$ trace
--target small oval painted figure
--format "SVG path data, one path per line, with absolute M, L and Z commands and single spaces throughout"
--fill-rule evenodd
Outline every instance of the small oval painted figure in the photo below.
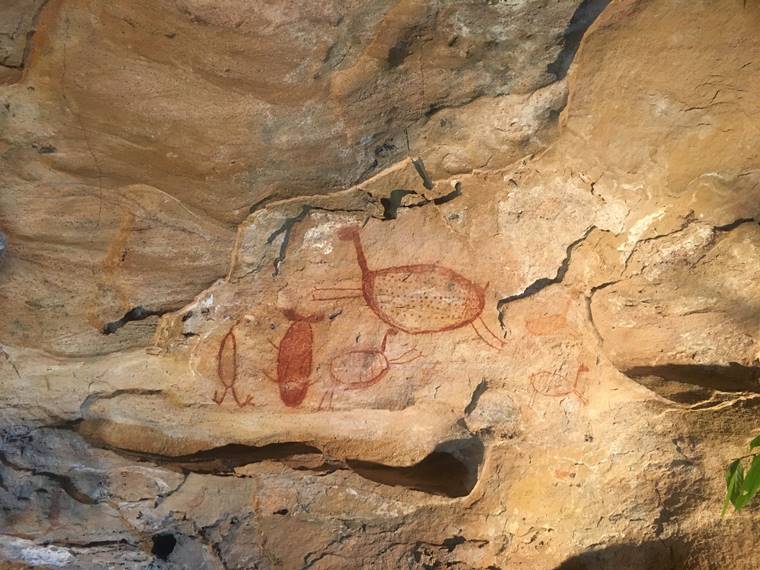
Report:
M 411 349 L 396 357 L 389 358 L 387 352 L 387 343 L 390 336 L 395 336 L 399 331 L 390 328 L 384 335 L 380 348 L 353 350 L 339 354 L 330 361 L 330 374 L 335 384 L 339 384 L 344 390 L 353 390 L 367 388 L 379 382 L 388 372 L 392 365 L 409 363 L 421 357 L 420 353 L 415 349 Z M 322 408 L 327 402 L 327 407 L 331 407 L 334 394 L 334 387 L 323 396 L 319 407 Z
M 579 387 L 580 377 L 590 370 L 585 364 L 581 363 L 578 368 L 574 378 L 564 376 L 556 372 L 542 371 L 533 374 L 530 379 L 531 386 L 535 393 L 551 397 L 560 397 L 568 395 L 574 395 L 584 404 L 588 403 L 581 391 Z
M 312 367 L 313 333 L 311 323 L 321 320 L 321 316 L 302 317 L 292 310 L 285 310 L 284 313 L 287 318 L 293 321 L 280 342 L 279 346 L 275 345 L 278 351 L 277 360 L 277 378 L 272 380 L 278 383 L 281 401 L 288 407 L 298 407 L 306 397 L 310 383 Z
M 386 351 L 388 338 L 397 334 L 397 330 L 389 329 L 385 334 L 380 348 L 348 351 L 333 358 L 330 364 L 330 370 L 333 380 L 348 389 L 357 389 L 366 388 L 377 383 L 386 375 L 392 364 L 404 364 L 417 359 L 420 355 L 416 349 L 412 349 L 394 358 L 388 358 Z M 412 354 L 416 354 L 411 358 L 406 358 Z
M 241 408 L 251 403 L 252 399 L 252 395 L 247 396 L 245 399 L 241 399 L 237 391 L 236 386 L 238 371 L 238 358 L 236 337 L 234 331 L 237 323 L 230 328 L 230 329 L 221 341 L 217 356 L 217 375 L 223 387 L 222 392 L 216 391 L 212 399 L 220 406 L 229 392 L 231 394 L 236 404 Z

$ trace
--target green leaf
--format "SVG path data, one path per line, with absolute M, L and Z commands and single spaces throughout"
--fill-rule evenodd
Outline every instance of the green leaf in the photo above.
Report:
M 736 499 L 732 502 L 737 510 L 742 508 L 751 501 L 760 489 L 760 455 L 755 455 L 751 463 L 744 480 L 740 488 Z
M 740 459 L 736 459 L 727 466 L 726 474 L 727 490 L 721 515 L 722 517 L 727 511 L 729 503 L 733 504 L 738 494 L 738 489 L 743 485 L 743 470 Z
M 760 447 L 760 434 L 750 441 L 749 445 L 750 449 L 754 449 L 756 447 Z

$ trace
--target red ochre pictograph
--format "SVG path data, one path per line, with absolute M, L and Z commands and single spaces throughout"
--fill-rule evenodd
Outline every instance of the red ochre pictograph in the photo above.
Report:
M 575 395 L 585 406 L 588 402 L 579 389 L 579 384 L 582 374 L 590 370 L 583 362 L 578 368 L 574 378 L 556 372 L 548 371 L 541 371 L 533 374 L 530 378 L 530 383 L 535 395 L 537 393 L 545 396 L 554 397 L 560 397 L 570 395 Z M 533 398 L 530 399 L 532 404 Z
M 328 288 L 316 288 L 314 294 L 315 300 L 329 300 L 363 298 L 369 308 L 384 322 L 395 329 L 412 335 L 444 332 L 470 325 L 481 340 L 493 348 L 501 349 L 505 343 L 488 328 L 481 317 L 485 304 L 485 289 L 452 270 L 435 264 L 404 265 L 374 270 L 370 270 L 357 227 L 347 227 L 338 231 L 339 239 L 353 242 L 362 276 L 362 287 Z
M 289 407 L 297 407 L 304 401 L 311 383 L 310 379 L 313 366 L 313 340 L 312 323 L 322 320 L 322 315 L 314 315 L 307 317 L 302 316 L 290 309 L 282 311 L 287 318 L 293 321 L 278 345 L 273 344 L 277 350 L 277 377 L 269 379 L 278 384 L 280 397 L 283 403 Z
M 386 351 L 389 337 L 397 335 L 397 330 L 389 329 L 384 336 L 380 348 L 347 351 L 336 356 L 330 361 L 330 372 L 333 382 L 345 390 L 351 390 L 364 389 L 378 383 L 388 372 L 391 366 L 409 363 L 423 356 L 415 349 L 411 349 L 396 357 L 389 358 Z M 334 387 L 327 391 L 320 402 L 319 409 L 324 407 L 331 408 L 335 389 Z
M 234 330 L 238 323 L 235 323 L 221 341 L 217 356 L 217 375 L 223 386 L 221 393 L 217 390 L 212 398 L 219 406 L 224 401 L 228 393 L 231 394 L 236 404 L 241 408 L 251 403 L 252 399 L 252 395 L 247 396 L 245 399 L 241 399 L 237 392 L 236 385 L 238 373 L 238 358 L 237 343 Z

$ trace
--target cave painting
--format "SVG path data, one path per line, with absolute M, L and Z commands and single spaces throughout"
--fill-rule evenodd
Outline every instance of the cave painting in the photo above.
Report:
M 269 379 L 278 384 L 280 397 L 283 403 L 289 407 L 297 407 L 303 402 L 311 384 L 313 343 L 312 323 L 321 320 L 323 316 L 314 316 L 304 317 L 291 310 L 282 311 L 288 319 L 293 321 L 278 345 L 274 345 L 278 352 L 277 359 L 277 377 Z
M 549 336 L 562 333 L 568 331 L 572 336 L 577 337 L 578 335 L 568 322 L 567 316 L 571 303 L 571 298 L 568 296 L 559 311 L 555 313 L 545 313 L 541 316 L 525 320 L 525 330 L 532 336 L 538 337 L 545 336 Z
M 220 406 L 228 394 L 231 394 L 236 404 L 241 408 L 251 403 L 252 395 L 248 395 L 245 399 L 241 399 L 238 394 L 236 387 L 236 383 L 238 374 L 238 358 L 237 343 L 234 331 L 237 323 L 230 328 L 230 329 L 221 341 L 217 356 L 217 375 L 223 386 L 221 393 L 217 390 L 212 399 Z
M 485 304 L 485 290 L 453 270 L 433 264 L 421 264 L 390 267 L 376 270 L 369 269 L 357 226 L 340 229 L 337 236 L 343 240 L 353 242 L 356 251 L 357 261 L 362 273 L 362 287 L 319 288 L 314 291 L 315 300 L 328 300 L 362 298 L 377 317 L 395 329 L 412 335 L 450 331 L 469 325 L 482 341 L 493 348 L 500 349 L 505 344 L 487 326 L 481 317 Z
M 296 407 L 302 403 L 311 384 L 313 335 L 311 323 L 321 320 L 322 316 L 304 317 L 292 310 L 287 309 L 282 312 L 292 322 L 278 345 L 271 343 L 277 350 L 277 373 L 276 378 L 264 373 L 265 376 L 278 385 L 280 398 L 287 407 Z M 235 330 L 239 320 L 222 339 L 217 356 L 217 375 L 223 386 L 223 391 L 215 390 L 213 401 L 221 405 L 229 393 L 237 404 L 241 408 L 252 403 L 252 394 L 242 400 L 237 392 L 236 383 L 238 378 L 239 360 Z
M 325 393 L 319 406 L 320 410 L 324 407 L 331 409 L 335 389 L 335 385 L 340 385 L 342 389 L 347 390 L 365 389 L 379 382 L 388 372 L 391 366 L 409 363 L 423 356 L 415 349 L 411 349 L 398 356 L 389 358 L 387 351 L 387 345 L 389 337 L 394 336 L 399 332 L 395 329 L 389 329 L 384 336 L 380 348 L 347 351 L 336 356 L 330 361 L 330 373 L 334 386 Z
M 555 371 L 541 371 L 533 374 L 530 378 L 530 384 L 535 394 L 539 394 L 550 397 L 560 397 L 570 395 L 575 395 L 584 405 L 588 403 L 586 399 L 579 389 L 579 384 L 581 376 L 590 370 L 585 364 L 580 364 L 574 377 L 561 374 Z M 532 396 L 531 403 L 534 401 Z
M 380 320 L 389 325 L 379 348 L 346 351 L 334 356 L 328 365 L 333 386 L 324 393 L 318 409 L 331 408 L 336 387 L 346 390 L 366 389 L 385 377 L 392 365 L 405 364 L 422 357 L 415 348 L 394 357 L 387 355 L 388 340 L 400 332 L 415 335 L 450 331 L 469 325 L 483 342 L 495 349 L 501 349 L 505 343 L 483 322 L 482 315 L 485 305 L 485 289 L 451 269 L 433 264 L 402 265 L 375 270 L 369 268 L 357 226 L 339 229 L 338 239 L 353 242 L 362 276 L 361 287 L 318 288 L 314 292 L 314 300 L 329 300 L 361 298 Z M 278 385 L 280 399 L 286 407 L 297 407 L 302 404 L 312 383 L 314 335 L 311 324 L 323 319 L 322 315 L 302 316 L 290 308 L 282 312 L 292 322 L 278 345 L 270 341 L 277 351 L 277 376 L 262 375 Z M 237 322 L 222 339 L 218 352 L 217 373 L 224 390 L 214 392 L 213 400 L 220 405 L 229 393 L 240 408 L 252 403 L 252 396 L 241 399 L 236 388 L 239 367 L 237 343 L 234 332 Z M 535 389 L 543 394 L 548 388 Z

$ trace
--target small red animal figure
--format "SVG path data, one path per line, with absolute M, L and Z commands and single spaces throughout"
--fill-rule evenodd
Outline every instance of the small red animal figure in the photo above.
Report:
M 504 343 L 484 323 L 481 316 L 485 305 L 485 290 L 453 270 L 433 264 L 404 265 L 376 270 L 369 269 L 357 227 L 339 229 L 338 238 L 352 241 L 356 250 L 357 260 L 362 273 L 362 287 L 324 288 L 315 291 L 334 291 L 333 296 L 318 297 L 315 292 L 315 300 L 330 300 L 363 297 L 368 307 L 383 321 L 395 329 L 411 334 L 439 333 L 470 325 L 481 340 L 493 348 L 501 348 Z
M 289 320 L 293 321 L 280 342 L 279 346 L 272 343 L 278 351 L 277 364 L 277 378 L 269 378 L 279 385 L 280 398 L 287 407 L 298 407 L 303 401 L 311 384 L 313 335 L 311 324 L 322 319 L 322 316 L 304 317 L 289 309 L 282 312 Z
M 330 373 L 334 383 L 340 384 L 346 390 L 364 389 L 378 383 L 388 372 L 391 365 L 404 364 L 414 361 L 422 356 L 416 349 L 409 350 L 394 358 L 389 358 L 386 352 L 388 337 L 397 335 L 398 331 L 390 328 L 385 334 L 379 349 L 369 349 L 349 351 L 335 356 L 330 363 Z M 332 408 L 332 402 L 335 388 L 334 387 L 323 395 L 319 408 L 321 410 L 326 400 L 328 408 Z M 412 353 L 416 354 L 411 358 L 406 358 Z
M 238 365 L 238 361 L 236 341 L 234 330 L 237 324 L 236 322 L 223 338 L 218 351 L 217 360 L 217 374 L 223 386 L 223 389 L 220 394 L 218 390 L 214 392 L 213 401 L 220 405 L 230 392 L 236 404 L 241 408 L 251 403 L 252 395 L 247 396 L 243 401 L 239 398 L 235 385 L 237 379 Z
M 580 364 L 573 380 L 560 374 L 556 372 L 543 371 L 533 374 L 530 379 L 531 386 L 535 392 L 546 396 L 555 397 L 559 397 L 572 394 L 576 396 L 585 406 L 588 402 L 579 390 L 578 386 L 581 374 L 589 371 L 588 367 L 584 364 Z

